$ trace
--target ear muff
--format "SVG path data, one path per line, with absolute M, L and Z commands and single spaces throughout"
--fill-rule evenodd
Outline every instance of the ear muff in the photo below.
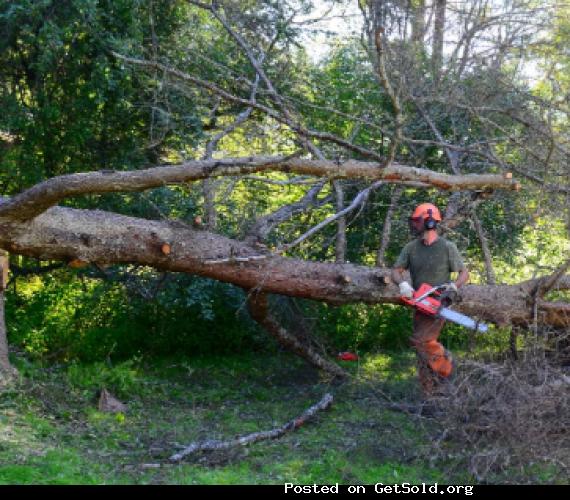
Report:
M 427 212 L 428 212 L 428 216 L 424 219 L 424 228 L 427 230 L 432 230 L 436 228 L 437 226 L 437 221 L 433 218 L 433 214 L 432 209 L 428 209 Z

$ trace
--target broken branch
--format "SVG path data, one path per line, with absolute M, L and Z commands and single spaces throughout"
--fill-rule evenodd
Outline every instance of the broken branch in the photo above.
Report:
M 210 440 L 191 444 L 179 452 L 171 456 L 169 460 L 173 462 L 178 462 L 190 454 L 201 451 L 223 450 L 238 446 L 243 446 L 264 440 L 278 438 L 289 432 L 298 428 L 314 417 L 318 411 L 323 411 L 330 407 L 333 401 L 333 396 L 328 392 L 318 403 L 312 406 L 304 412 L 301 416 L 291 420 L 282 426 L 278 428 L 267 431 L 257 432 L 226 441 Z

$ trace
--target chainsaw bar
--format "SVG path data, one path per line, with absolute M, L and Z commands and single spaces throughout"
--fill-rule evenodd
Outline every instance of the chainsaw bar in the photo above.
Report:
M 471 318 L 458 312 L 452 310 L 448 308 L 442 308 L 438 311 L 438 315 L 442 318 L 453 322 L 461 325 L 468 328 L 484 333 L 488 332 L 488 327 L 486 324 L 477 322 Z
M 468 328 L 484 333 L 488 331 L 488 326 L 458 312 L 442 306 L 441 300 L 439 299 L 441 286 L 433 286 L 423 283 L 414 293 L 412 298 L 404 297 L 400 297 L 403 302 L 415 308 L 424 314 L 431 316 L 437 317 L 454 322 Z

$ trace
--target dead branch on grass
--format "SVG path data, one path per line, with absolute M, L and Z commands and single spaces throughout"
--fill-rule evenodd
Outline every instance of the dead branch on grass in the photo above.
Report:
M 189 455 L 199 451 L 225 450 L 233 447 L 246 445 L 263 440 L 279 438 L 285 434 L 298 428 L 314 417 L 318 411 L 326 410 L 333 403 L 333 396 L 328 392 L 319 402 L 309 408 L 300 416 L 288 422 L 282 426 L 268 431 L 257 432 L 226 441 L 210 440 L 190 444 L 179 452 L 171 456 L 169 460 L 173 462 L 177 462 Z

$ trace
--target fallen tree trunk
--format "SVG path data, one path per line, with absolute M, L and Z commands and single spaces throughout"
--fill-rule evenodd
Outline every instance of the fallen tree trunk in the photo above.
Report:
M 372 303 L 400 303 L 398 288 L 389 282 L 389 269 L 343 264 L 306 261 L 264 253 L 241 242 L 202 230 L 193 229 L 182 224 L 140 219 L 97 210 L 82 210 L 60 207 L 54 207 L 30 221 L 0 221 L 0 247 L 15 253 L 47 260 L 82 261 L 101 264 L 134 263 L 151 266 L 157 269 L 198 275 L 237 285 L 245 289 L 322 301 L 337 305 L 359 302 Z M 532 292 L 536 289 L 537 281 L 533 280 L 514 285 L 467 285 L 462 290 L 463 302 L 457 305 L 456 309 L 484 321 L 500 324 L 526 325 L 534 321 Z M 537 304 L 538 322 L 556 327 L 568 327 L 570 322 L 569 304 L 541 301 Z M 557 281 L 557 288 L 570 289 L 570 279 L 565 275 Z

